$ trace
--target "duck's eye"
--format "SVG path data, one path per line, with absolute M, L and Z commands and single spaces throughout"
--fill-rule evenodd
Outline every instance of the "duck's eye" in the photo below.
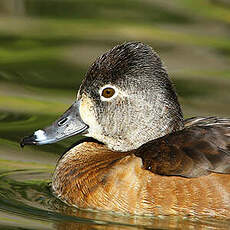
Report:
M 115 94 L 115 90 L 113 88 L 109 87 L 108 87 L 104 89 L 103 90 L 101 95 L 105 98 L 110 98 Z

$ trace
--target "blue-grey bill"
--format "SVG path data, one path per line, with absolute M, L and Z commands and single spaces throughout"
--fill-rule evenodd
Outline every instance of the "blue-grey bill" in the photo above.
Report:
M 21 147 L 24 147 L 24 145 L 41 145 L 54 143 L 66 138 L 74 135 L 81 134 L 87 131 L 88 127 L 88 125 L 83 122 L 80 116 L 79 109 L 79 101 L 77 101 L 73 103 L 73 104 L 65 113 L 50 126 L 46 127 L 46 128 L 35 131 L 32 135 L 24 138 L 20 143 Z

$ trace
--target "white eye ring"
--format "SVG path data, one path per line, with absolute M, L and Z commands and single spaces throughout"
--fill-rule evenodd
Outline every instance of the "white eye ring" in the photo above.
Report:
M 118 94 L 118 89 L 115 87 L 111 85 L 106 85 L 104 86 L 99 89 L 99 93 L 102 101 L 109 101 L 116 97 Z M 114 91 L 111 97 L 107 97 L 103 96 L 104 92 L 106 89 L 111 90 L 113 90 Z

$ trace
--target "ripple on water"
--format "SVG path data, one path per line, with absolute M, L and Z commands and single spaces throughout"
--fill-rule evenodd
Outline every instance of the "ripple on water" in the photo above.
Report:
M 6 111 L 0 111 L 0 121 L 1 127 L 0 125 L 0 130 L 11 130 L 13 129 L 17 131 L 18 130 L 28 130 L 35 127 L 42 126 L 45 124 L 48 124 L 56 118 L 56 117 L 51 115 L 37 114 L 39 115 L 34 114 L 22 113 Z
M 11 122 L 15 122 L 26 121 L 30 120 L 32 116 L 28 114 L 12 113 L 14 112 L 5 111 L 1 111 L 0 116 L 0 122 L 2 123 Z
M 38 229 L 58 229 L 62 230 L 69 229 L 121 229 L 140 228 L 163 229 L 172 229 L 179 228 L 183 229 L 187 228 L 196 229 L 227 229 L 229 223 L 221 221 L 205 220 L 165 217 L 158 218 L 121 216 L 107 213 L 81 210 L 67 206 L 53 196 L 50 187 L 50 181 L 46 178 L 51 178 L 50 172 L 48 170 L 39 169 L 35 170 L 18 170 L 4 171 L 0 173 L 0 227 L 4 221 L 1 212 L 8 213 L 8 226 L 13 226 L 13 222 L 20 220 L 21 226 L 27 226 L 29 220 L 31 224 L 34 221 L 38 225 Z M 39 224 L 36 222 L 39 220 Z
M 21 113 L 5 111 L 0 111 L 0 139 L 3 139 L 17 143 L 19 143 L 23 136 L 30 135 L 35 130 L 46 126 L 52 122 L 56 118 L 52 115 L 38 114 Z

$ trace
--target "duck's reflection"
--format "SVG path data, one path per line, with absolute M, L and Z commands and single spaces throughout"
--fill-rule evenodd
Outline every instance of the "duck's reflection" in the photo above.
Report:
M 73 220 L 67 221 L 66 218 L 62 221 L 58 221 L 55 225 L 55 229 L 60 230 L 93 230 L 91 229 L 104 230 L 133 229 L 196 229 L 200 230 L 207 229 L 226 229 L 229 225 L 229 221 L 207 219 L 203 219 L 184 217 L 162 217 L 132 216 L 125 216 L 119 215 L 112 213 L 99 212 L 83 210 L 78 210 L 80 209 L 70 207 L 64 204 L 60 205 L 60 202 L 59 205 L 58 210 L 64 217 L 69 217 Z

